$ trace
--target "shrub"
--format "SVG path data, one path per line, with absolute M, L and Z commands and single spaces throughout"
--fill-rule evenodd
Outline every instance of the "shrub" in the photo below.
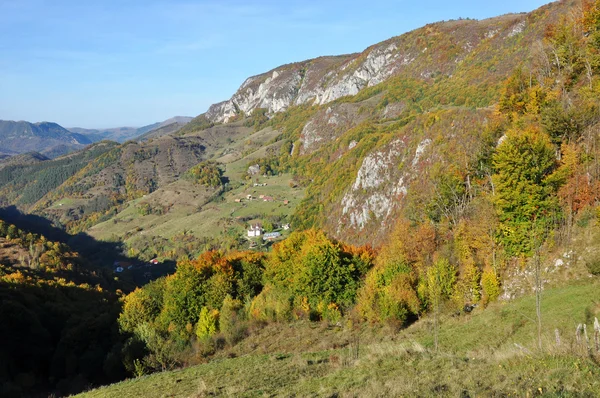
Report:
M 219 167 L 218 163 L 211 161 L 202 162 L 188 170 L 187 174 L 194 182 L 198 184 L 203 185 L 210 187 L 218 187 L 222 184 L 221 177 L 223 173 Z
M 380 263 L 368 273 L 364 286 L 359 291 L 357 307 L 358 312 L 362 318 L 372 322 L 393 322 L 402 325 L 420 312 L 421 303 L 416 290 L 417 278 L 403 260 L 393 263 Z
M 495 301 L 499 296 L 501 292 L 500 283 L 498 277 L 493 269 L 488 268 L 483 271 L 481 279 L 481 284 L 483 289 L 484 297 L 484 303 L 486 304 L 490 302 Z
M 590 273 L 590 274 L 595 275 L 600 275 L 600 253 L 595 253 L 588 255 L 587 258 L 586 257 L 585 262 L 586 267 Z

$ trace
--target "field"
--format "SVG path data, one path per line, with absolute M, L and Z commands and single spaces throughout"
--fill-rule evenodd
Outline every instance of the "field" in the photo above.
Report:
M 399 332 L 389 326 L 379 327 L 348 322 L 338 326 L 321 323 L 299 322 L 288 325 L 271 324 L 257 330 L 239 344 L 224 351 L 212 362 L 175 371 L 156 374 L 126 381 L 85 393 L 80 397 L 120 397 L 287 396 L 458 396 L 598 396 L 600 392 L 600 368 L 597 363 L 599 356 L 587 352 L 584 344 L 576 344 L 575 331 L 578 323 L 586 323 L 591 332 L 594 318 L 600 315 L 600 284 L 595 280 L 544 291 L 542 308 L 543 330 L 543 351 L 536 350 L 535 297 L 525 297 L 509 303 L 497 303 L 484 310 L 477 309 L 470 315 L 444 315 L 439 332 L 439 352 L 434 352 L 433 343 L 432 319 L 426 318 Z M 558 344 L 555 329 L 561 339 Z
M 234 236 L 240 238 L 244 236 L 247 224 L 254 221 L 265 222 L 266 217 L 287 220 L 304 196 L 304 190 L 290 183 L 293 177 L 288 173 L 275 176 L 255 176 L 251 179 L 246 179 L 248 165 L 255 159 L 266 156 L 268 148 L 279 150 L 280 143 L 265 145 L 280 133 L 268 128 L 246 136 L 238 137 L 223 149 L 215 152 L 212 156 L 224 166 L 224 177 L 229 183 L 228 190 L 223 193 L 180 179 L 141 198 L 128 202 L 127 207 L 110 219 L 91 228 L 88 233 L 96 239 L 105 240 L 123 239 L 127 243 L 149 237 L 158 236 L 168 239 L 183 232 L 199 238 L 214 238 L 224 235 Z M 140 208 L 147 205 L 156 210 L 147 214 L 141 213 Z M 261 196 L 271 197 L 273 201 L 266 201 Z M 254 198 L 248 200 L 248 194 Z

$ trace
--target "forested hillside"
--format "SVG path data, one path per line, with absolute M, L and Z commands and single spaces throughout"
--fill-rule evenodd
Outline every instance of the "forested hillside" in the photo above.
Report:
M 64 243 L 49 240 L 43 236 L 19 229 L 14 225 L 0 220 L 0 338 L 3 343 L 0 348 L 0 395 L 8 397 L 17 396 L 34 396 L 41 393 L 56 393 L 61 395 L 79 391 L 91 383 L 105 383 L 121 379 L 126 374 L 120 357 L 123 339 L 115 327 L 115 320 L 120 310 L 118 286 L 106 270 L 93 267 Z
M 83 151 L 51 160 L 37 153 L 31 153 L 12 157 L 0 162 L 0 197 L 4 205 L 15 204 L 27 210 L 44 196 L 58 187 L 91 161 L 113 148 L 117 144 L 109 142 L 103 142 L 93 145 Z

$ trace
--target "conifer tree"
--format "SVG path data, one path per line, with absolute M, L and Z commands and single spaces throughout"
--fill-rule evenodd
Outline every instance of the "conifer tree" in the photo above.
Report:
M 555 151 L 547 135 L 534 128 L 527 128 L 521 131 L 516 130 L 508 132 L 505 139 L 498 147 L 493 159 L 496 174 L 492 177 L 496 188 L 494 200 L 498 214 L 500 223 L 499 229 L 500 239 L 509 255 L 530 255 L 533 249 L 530 237 L 543 233 L 554 220 L 558 214 L 558 205 L 556 199 L 553 195 L 556 185 L 550 177 L 557 166 Z

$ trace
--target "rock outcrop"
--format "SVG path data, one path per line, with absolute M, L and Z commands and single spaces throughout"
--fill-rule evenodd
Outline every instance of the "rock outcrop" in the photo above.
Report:
M 337 56 L 323 57 L 282 66 L 263 74 L 248 78 L 229 100 L 212 105 L 205 115 L 210 122 L 225 123 L 242 112 L 249 116 L 257 108 L 267 109 L 269 114 L 284 111 L 293 105 L 310 104 L 326 104 L 342 97 L 355 95 L 365 88 L 374 86 L 392 77 L 400 74 L 420 79 L 433 79 L 442 75 L 450 77 L 467 57 L 481 46 L 498 47 L 505 41 L 525 33 L 527 29 L 527 14 L 512 14 L 486 20 L 463 20 L 435 23 L 369 47 L 361 53 Z M 500 74 L 505 73 L 504 68 L 489 72 Z

